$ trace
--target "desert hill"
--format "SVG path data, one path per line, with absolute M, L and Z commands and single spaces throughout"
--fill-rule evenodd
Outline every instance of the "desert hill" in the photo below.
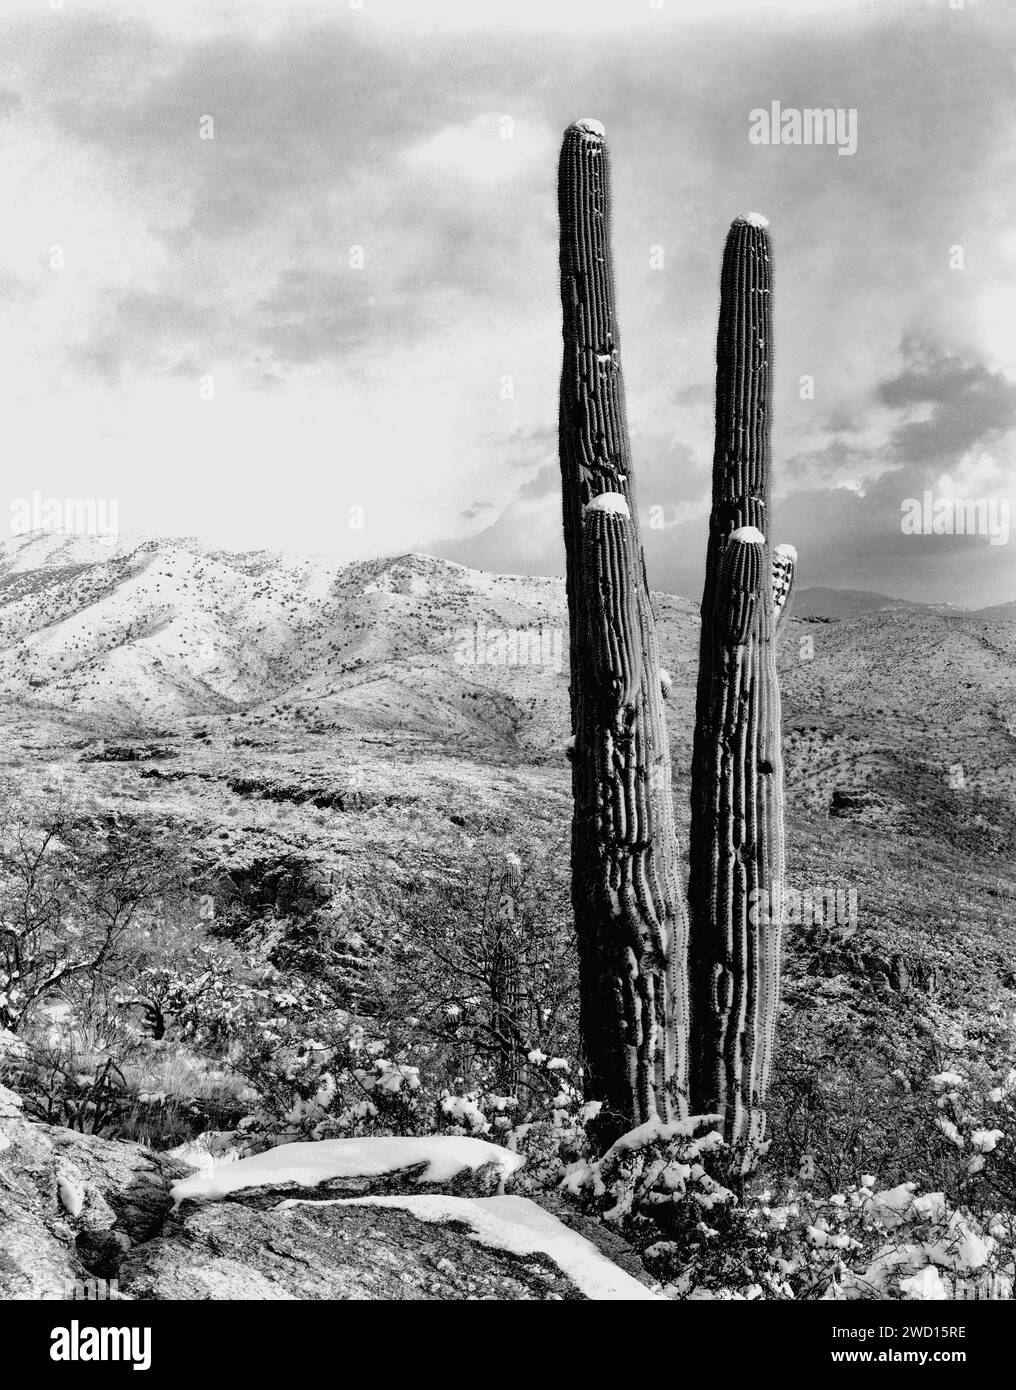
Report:
M 875 591 L 844 589 L 813 586 L 799 590 L 795 600 L 795 609 L 800 616 L 824 618 L 856 617 L 866 613 L 881 612 L 936 613 L 944 615 L 965 616 L 971 611 L 948 603 L 933 604 L 892 597 Z
M 468 753 L 480 762 L 557 762 L 567 732 L 567 622 L 562 580 L 489 574 L 421 554 L 343 565 L 329 559 L 215 551 L 195 541 L 135 540 L 111 546 L 95 539 L 36 533 L 0 545 L 0 687 L 6 700 L 44 717 L 106 732 L 190 725 L 195 720 L 272 731 L 266 742 L 280 748 L 295 734 L 325 752 L 336 739 L 385 740 L 420 751 Z M 1016 631 L 1003 615 L 936 612 L 915 605 L 836 619 L 795 618 L 781 645 L 788 764 L 810 805 L 826 805 L 836 783 L 864 783 L 906 765 L 991 795 L 1016 792 Z M 688 764 L 697 662 L 697 606 L 687 599 L 656 595 L 662 656 L 674 679 L 670 722 L 679 773 Z

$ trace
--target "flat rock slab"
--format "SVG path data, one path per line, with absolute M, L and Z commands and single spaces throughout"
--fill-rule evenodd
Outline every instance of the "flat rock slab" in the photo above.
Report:
M 162 1236 L 132 1250 L 120 1268 L 120 1289 L 134 1299 L 379 1300 L 578 1300 L 584 1296 L 550 1259 L 542 1255 L 518 1256 L 478 1244 L 464 1224 L 426 1223 L 399 1209 L 309 1202 L 270 1211 L 254 1209 L 232 1201 L 188 1207 L 171 1219 Z

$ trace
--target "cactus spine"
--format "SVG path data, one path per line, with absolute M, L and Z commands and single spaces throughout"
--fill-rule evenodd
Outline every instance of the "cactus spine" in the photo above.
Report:
M 560 267 L 564 341 L 559 427 L 570 634 L 573 793 L 572 888 L 580 963 L 580 1011 L 587 1093 L 603 1103 L 598 1136 L 607 1143 L 620 1132 L 647 1120 L 680 1118 L 687 1110 L 687 923 L 671 797 L 670 754 L 663 712 L 656 632 L 642 550 L 626 424 L 611 260 L 609 165 L 602 125 L 580 120 L 566 130 L 559 165 Z
M 690 1087 L 695 1109 L 723 1113 L 727 1140 L 744 1146 L 747 1162 L 765 1132 L 764 1101 L 769 1078 L 778 1005 L 784 850 L 780 701 L 776 670 L 775 626 L 787 610 L 797 557 L 790 546 L 770 553 L 771 263 L 765 220 L 751 215 L 732 223 L 724 252 L 717 347 L 716 422 L 712 501 L 704 588 L 692 778 L 690 978 L 693 1022 Z

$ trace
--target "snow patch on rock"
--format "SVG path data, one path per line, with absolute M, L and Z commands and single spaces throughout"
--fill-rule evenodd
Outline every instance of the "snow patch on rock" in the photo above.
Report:
M 467 1137 L 443 1135 L 422 1137 L 367 1137 L 284 1144 L 260 1154 L 203 1170 L 172 1185 L 171 1194 L 177 1207 L 184 1199 L 214 1200 L 243 1189 L 278 1186 L 287 1183 L 310 1187 L 335 1179 L 383 1177 L 422 1163 L 427 1165 L 415 1180 L 430 1183 L 448 1182 L 466 1171 L 474 1172 L 488 1164 L 496 1164 L 503 1182 L 522 1166 L 525 1158 L 489 1142 Z
M 465 1198 L 441 1195 L 385 1196 L 337 1200 L 337 1205 L 383 1206 L 403 1210 L 426 1223 L 461 1222 L 468 1226 L 478 1243 L 521 1256 L 544 1254 L 552 1260 L 590 1300 L 622 1300 L 659 1301 L 661 1297 L 607 1259 L 595 1246 L 528 1198 L 509 1196 Z M 296 1199 L 281 1204 L 279 1209 L 308 1204 Z
M 69 1215 L 74 1218 L 80 1215 L 84 1202 L 84 1195 L 81 1183 L 68 1173 L 63 1172 L 58 1175 L 57 1186 L 60 1203 Z

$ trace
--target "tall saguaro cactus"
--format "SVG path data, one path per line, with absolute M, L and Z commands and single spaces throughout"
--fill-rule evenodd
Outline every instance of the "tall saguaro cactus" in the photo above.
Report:
M 796 557 L 790 546 L 770 553 L 771 266 L 765 219 L 752 215 L 732 223 L 724 252 L 717 347 L 716 424 L 712 498 L 704 591 L 692 777 L 690 978 L 693 1024 L 690 1087 L 694 1108 L 723 1113 L 727 1138 L 752 1150 L 762 1138 L 778 1003 L 784 850 L 780 704 L 775 655 L 776 624 L 787 608 Z
M 559 166 L 560 266 L 564 342 L 559 429 L 570 632 L 573 791 L 572 890 L 579 950 L 581 1032 L 589 1093 L 603 1102 L 599 1135 L 606 1140 L 642 1121 L 682 1117 L 687 1107 L 687 916 L 678 871 L 678 851 L 671 798 L 670 755 L 662 703 L 657 640 L 642 550 L 625 413 L 610 245 L 610 176 L 603 127 L 590 120 L 575 122 L 565 133 Z

